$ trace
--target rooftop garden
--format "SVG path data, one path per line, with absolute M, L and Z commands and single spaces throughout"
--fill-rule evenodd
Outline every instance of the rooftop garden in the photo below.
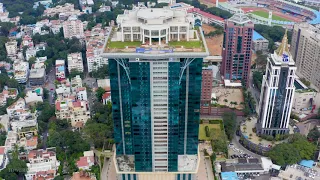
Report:
M 179 47 L 183 46 L 185 48 L 202 48 L 203 46 L 201 41 L 171 41 L 170 43 L 169 41 L 169 46 L 175 46 L 173 47 L 181 46 Z
M 299 93 L 312 92 L 318 92 L 314 89 L 310 89 L 312 88 L 308 89 L 299 89 L 295 91 Z
M 128 41 L 123 42 L 119 41 L 109 41 L 107 45 L 108 48 L 115 49 L 124 49 L 126 46 L 131 47 L 139 47 L 141 46 L 141 42 L 139 41 L 132 41 L 134 42 Z

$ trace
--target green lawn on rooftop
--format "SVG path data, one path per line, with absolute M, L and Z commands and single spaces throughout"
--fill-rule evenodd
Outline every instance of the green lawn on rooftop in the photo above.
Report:
M 113 48 L 118 49 L 124 49 L 126 46 L 131 47 L 139 47 L 141 46 L 141 42 L 139 41 L 132 41 L 134 42 L 128 41 L 123 42 L 119 41 L 109 41 L 107 45 L 108 48 L 115 49 Z
M 270 17 L 269 16 L 269 13 L 264 11 L 255 11 L 253 12 L 250 13 L 266 18 Z M 285 18 L 283 18 L 279 16 L 273 14 L 272 17 L 273 20 L 284 21 L 291 21 Z
M 169 41 L 169 46 L 175 46 L 173 47 L 181 46 L 179 47 L 183 46 L 185 48 L 201 48 L 202 46 L 202 42 L 200 41 L 171 41 L 170 43 Z

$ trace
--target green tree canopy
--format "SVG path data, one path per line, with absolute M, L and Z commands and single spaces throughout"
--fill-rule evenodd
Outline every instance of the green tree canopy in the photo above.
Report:
M 222 117 L 224 125 L 225 132 L 228 139 L 231 141 L 233 137 L 236 130 L 236 114 L 233 112 L 225 112 Z
M 314 142 L 318 141 L 318 140 L 320 137 L 320 132 L 316 126 L 312 129 L 311 129 L 309 133 L 308 134 L 307 138 L 312 141 Z
M 102 97 L 105 92 L 105 90 L 103 88 L 99 87 L 96 91 L 96 96 L 99 102 L 103 101 L 102 100 Z
M 313 158 L 316 148 L 316 146 L 308 141 L 303 135 L 299 134 L 292 134 L 288 139 L 288 143 L 284 143 L 278 144 L 273 148 L 267 154 L 271 159 L 273 162 L 281 166 L 294 164 L 302 160 L 303 159 L 308 159 L 306 160 L 313 159 Z

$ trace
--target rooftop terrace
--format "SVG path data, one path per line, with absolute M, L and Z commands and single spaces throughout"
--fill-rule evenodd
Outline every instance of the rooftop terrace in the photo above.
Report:
M 138 41 L 116 41 L 117 37 L 117 29 L 113 29 L 109 36 L 107 36 L 107 40 L 104 49 L 104 53 L 128 53 L 151 54 L 156 54 L 177 53 L 175 52 L 184 53 L 199 53 L 203 55 L 203 56 L 207 56 L 208 52 L 207 46 L 204 40 L 204 37 L 202 33 L 201 27 L 199 30 L 194 30 L 194 38 L 188 41 L 184 40 L 176 41 L 170 41 L 167 43 L 163 40 L 159 46 L 159 41 L 153 41 L 151 45 L 147 40 L 145 43 Z

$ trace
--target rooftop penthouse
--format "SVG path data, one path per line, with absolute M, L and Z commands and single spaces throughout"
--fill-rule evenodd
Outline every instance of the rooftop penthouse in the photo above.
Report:
M 123 15 L 118 15 L 117 20 L 118 26 L 112 29 L 111 33 L 107 37 L 107 41 L 104 52 L 108 57 L 112 57 L 113 53 L 117 54 L 120 53 L 134 53 L 134 55 L 141 54 L 146 54 L 150 55 L 157 54 L 170 54 L 171 57 L 176 54 L 182 57 L 180 53 L 188 54 L 193 53 L 197 56 L 206 56 L 208 51 L 205 43 L 204 42 L 204 36 L 200 27 L 200 30 L 194 27 L 194 21 L 195 19 L 193 14 L 188 14 L 186 10 L 173 10 L 168 7 L 160 8 L 156 8 L 136 7 L 131 10 L 126 10 Z

